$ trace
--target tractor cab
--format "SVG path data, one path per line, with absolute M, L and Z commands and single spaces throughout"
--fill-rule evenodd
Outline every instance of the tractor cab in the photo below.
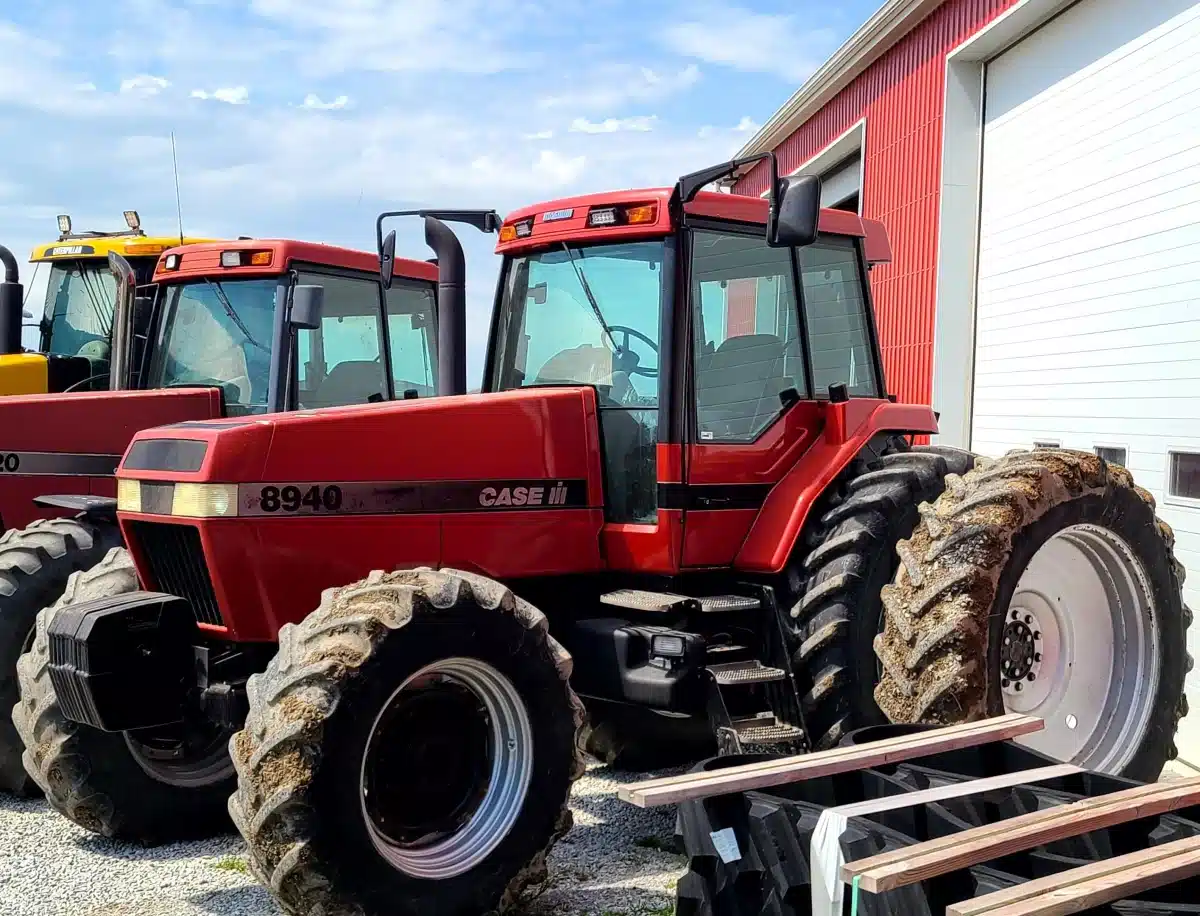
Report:
M 698 190 L 713 169 L 666 188 L 625 191 L 553 201 L 516 211 L 503 222 L 497 251 L 504 256 L 485 377 L 485 392 L 581 384 L 595 389 L 602 438 L 607 536 L 643 544 L 642 556 L 670 557 L 669 567 L 728 562 L 781 469 L 780 457 L 809 442 L 828 405 L 852 398 L 881 402 L 887 398 L 867 278 L 871 265 L 891 258 L 883 225 L 845 212 L 819 210 L 815 179 L 783 178 L 773 199 L 757 199 Z M 704 533 L 679 545 L 681 512 L 698 509 Z M 725 512 L 719 524 L 706 512 L 720 509 L 751 510 L 750 515 Z
M 210 240 L 177 236 L 146 236 L 136 210 L 125 211 L 126 229 L 114 231 L 74 231 L 70 215 L 58 216 L 59 238 L 52 243 L 36 246 L 31 255 L 35 278 L 43 268 L 49 271 L 40 315 L 23 310 L 23 323 L 38 330 L 39 341 L 37 353 L 22 353 L 18 341 L 12 353 L 0 354 L 0 394 L 106 390 L 108 383 L 113 344 L 116 280 L 108 262 L 110 253 L 123 257 L 132 270 L 136 287 L 143 292 L 150 286 L 160 254 L 171 247 Z

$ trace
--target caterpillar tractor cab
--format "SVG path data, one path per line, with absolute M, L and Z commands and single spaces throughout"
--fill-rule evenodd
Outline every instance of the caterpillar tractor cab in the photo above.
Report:
M 383 291 L 377 253 L 286 239 L 249 240 L 176 246 L 161 253 L 153 277 L 153 299 L 144 301 L 135 268 L 116 252 L 110 253 L 116 304 L 112 320 L 114 391 L 0 397 L 0 687 L 0 704 L 8 709 L 17 701 L 13 665 L 29 642 L 36 613 L 59 598 L 73 572 L 94 568 L 122 539 L 115 517 L 117 486 L 113 474 L 123 452 L 140 429 L 220 418 L 227 422 L 278 412 L 433 395 L 437 376 L 438 264 L 393 257 L 389 289 Z M 35 792 L 21 761 L 21 744 L 6 712 L 0 723 L 0 790 Z M 433 250 L 448 264 L 461 250 L 453 233 Z
M 16 341 L 0 340 L 0 395 L 104 390 L 109 387 L 108 375 L 113 343 L 116 285 L 108 261 L 110 253 L 123 257 L 133 271 L 136 287 L 149 288 L 160 254 L 171 247 L 213 240 L 178 236 L 146 236 L 137 211 L 125 211 L 126 229 L 114 231 L 74 231 L 70 215 L 58 216 L 59 236 L 56 241 L 33 248 L 30 260 L 35 266 L 33 280 L 43 268 L 49 269 L 45 297 L 40 316 L 22 308 L 21 319 L 39 329 L 38 351 L 24 353 L 19 334 Z
M 938 429 L 930 406 L 897 404 L 887 392 L 868 284 L 870 267 L 891 258 L 883 226 L 847 212 L 819 210 L 819 179 L 777 176 L 772 155 L 705 168 L 667 187 L 559 199 L 510 213 L 499 228 L 501 265 L 481 393 L 145 429 L 134 438 L 119 467 L 119 518 L 130 551 L 113 553 L 38 621 L 35 641 L 18 666 L 22 700 L 14 711 L 29 766 L 55 808 L 89 829 L 130 838 L 168 838 L 227 812 L 248 844 L 251 868 L 287 912 L 464 916 L 509 909 L 546 874 L 547 852 L 570 826 L 569 789 L 583 771 L 585 741 L 601 731 L 614 758 L 629 746 L 669 744 L 690 723 L 726 753 L 824 748 L 869 721 L 948 721 L 1015 707 L 1046 717 L 1038 748 L 1084 765 L 1144 776 L 1163 767 L 1182 695 L 1186 620 L 1168 531 L 1126 472 L 1093 456 L 1053 449 L 989 460 L 952 448 L 911 444 Z M 1082 682 L 1062 654 L 1072 613 L 1144 640 L 1094 657 Z M 743 165 L 766 158 L 772 171 L 768 199 L 702 191 Z M 1027 588 L 1022 572 L 1071 563 L 1077 589 Z

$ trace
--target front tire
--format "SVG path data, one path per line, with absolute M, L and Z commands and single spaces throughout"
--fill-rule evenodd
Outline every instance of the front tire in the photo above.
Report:
M 95 567 L 71 575 L 61 600 L 38 614 L 34 642 L 17 664 L 21 698 L 11 715 L 24 746 L 24 767 L 44 792 L 51 807 L 84 829 L 98 834 L 148 846 L 210 837 L 229 829 L 225 803 L 233 785 L 233 772 L 224 740 L 208 741 L 195 757 L 172 764 L 154 759 L 147 749 L 148 736 L 105 732 L 69 720 L 63 715 L 49 675 L 49 643 L 46 626 L 59 607 L 136 591 L 139 583 L 127 549 L 114 547 Z
M 249 847 L 252 870 L 287 912 L 467 916 L 510 909 L 525 887 L 545 879 L 547 853 L 572 824 L 567 802 L 572 783 L 582 775 L 584 708 L 569 686 L 571 659 L 549 634 L 544 615 L 493 580 L 458 570 L 418 570 L 373 574 L 361 582 L 324 592 L 320 607 L 299 624 L 282 627 L 278 655 L 249 682 L 250 711 L 245 729 L 230 742 L 239 779 L 228 809 Z
M 1192 615 L 1182 601 L 1183 566 L 1173 557 L 1174 534 L 1156 515 L 1153 495 L 1135 485 L 1128 471 L 1082 451 L 1040 449 L 1012 452 L 995 461 L 981 461 L 974 471 L 951 483 L 943 497 L 922 511 L 922 523 L 905 545 L 903 566 L 884 593 L 887 623 L 875 646 L 885 672 L 874 693 L 890 721 L 952 723 L 1010 711 L 1041 716 L 1046 728 L 1020 741 L 1046 755 L 1096 771 L 1151 782 L 1175 754 L 1174 738 L 1179 719 L 1188 712 L 1183 682 L 1191 662 L 1185 642 Z
M 114 525 L 74 519 L 56 518 L 35 520 L 26 528 L 7 531 L 0 539 L 0 707 L 6 714 L 0 717 L 0 790 L 26 797 L 36 795 L 39 789 L 22 764 L 23 744 L 9 715 L 20 699 L 16 670 L 18 659 L 32 644 L 38 612 L 52 605 L 61 597 L 72 573 L 89 568 L 100 562 L 108 551 L 122 542 L 119 531 Z

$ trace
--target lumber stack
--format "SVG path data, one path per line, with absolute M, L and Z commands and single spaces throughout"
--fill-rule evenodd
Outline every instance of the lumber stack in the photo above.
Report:
M 619 797 L 639 807 L 678 805 L 679 838 L 689 857 L 690 869 L 677 885 L 677 916 L 830 916 L 853 910 L 860 916 L 1057 916 L 1068 913 L 1118 914 L 1122 916 L 1200 916 L 1200 778 L 1145 785 L 1089 772 L 1041 756 L 1012 741 L 1043 727 L 1035 716 L 1007 715 L 995 719 L 892 736 L 798 757 L 717 758 L 684 775 L 620 786 Z

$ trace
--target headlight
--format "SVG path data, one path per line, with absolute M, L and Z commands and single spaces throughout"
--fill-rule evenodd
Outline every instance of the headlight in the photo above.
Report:
M 118 511 L 141 513 L 141 490 L 140 481 L 117 478 L 117 493 Z
M 175 483 L 118 479 L 118 511 L 192 518 L 212 518 L 235 517 L 239 514 L 238 503 L 238 488 L 236 484 L 179 482 Z M 143 500 L 143 483 L 150 495 Z
M 202 483 L 175 483 L 171 515 L 180 517 L 206 518 L 232 517 L 238 515 L 238 489 L 236 484 Z

